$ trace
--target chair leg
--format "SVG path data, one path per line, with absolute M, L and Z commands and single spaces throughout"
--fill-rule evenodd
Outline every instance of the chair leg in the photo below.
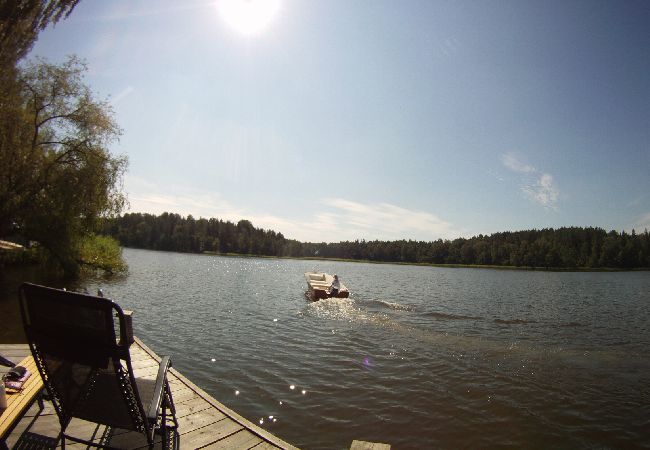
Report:
M 169 384 L 167 383 L 166 389 L 167 397 L 166 401 L 169 408 L 172 419 L 174 423 L 174 426 L 177 430 L 178 426 L 178 422 L 176 416 L 175 406 Z
M 161 424 L 163 429 L 162 442 L 163 448 L 167 449 L 171 448 L 175 449 L 179 449 L 179 436 L 177 432 L 178 424 L 175 412 L 175 406 L 168 381 L 165 385 L 165 393 L 163 399 L 163 404 L 161 405 L 162 413 L 162 420 Z M 168 426 L 167 421 L 169 416 L 171 416 L 173 422 L 173 426 Z M 172 440 L 170 440 L 170 433 L 171 435 Z M 169 413 L 168 415 L 167 409 L 169 409 Z
M 166 409 L 163 405 L 162 410 L 162 442 L 162 448 L 167 449 L 168 447 L 168 429 L 166 425 Z
M 44 403 L 44 398 L 45 392 L 46 391 L 42 390 L 37 395 L 37 400 L 39 407 L 39 413 L 43 411 L 45 406 Z
M 179 450 L 180 448 L 180 435 L 177 428 L 176 428 L 172 430 L 173 436 L 172 446 L 171 448 L 175 450 Z

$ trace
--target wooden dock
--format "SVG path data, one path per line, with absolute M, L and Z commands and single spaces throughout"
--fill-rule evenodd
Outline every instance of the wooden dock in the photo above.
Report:
M 168 375 L 179 423 L 180 449 L 253 449 L 257 450 L 278 449 L 297 449 L 295 447 L 249 421 L 216 400 L 173 368 Z M 42 411 L 36 402 L 26 413 L 6 439 L 6 443 L 9 448 L 60 448 L 57 438 L 60 431 L 58 418 L 51 404 L 46 401 Z M 68 433 L 86 439 L 123 449 L 137 449 L 146 448 L 146 441 L 141 434 L 119 430 L 110 430 L 105 427 L 80 420 L 74 419 L 68 427 Z M 136 377 L 155 378 L 157 374 L 159 357 L 136 337 L 135 342 L 131 347 L 131 357 Z M 28 344 L 0 344 L 0 354 L 17 363 L 30 354 Z M 80 449 L 85 447 L 68 441 L 66 447 Z

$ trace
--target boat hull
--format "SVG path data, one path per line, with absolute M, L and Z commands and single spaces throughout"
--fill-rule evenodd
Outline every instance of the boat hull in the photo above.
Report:
M 315 301 L 323 299 L 332 298 L 349 298 L 349 291 L 345 290 L 340 291 L 334 296 L 330 295 L 325 289 L 317 289 L 309 288 L 306 294 L 311 299 L 309 300 Z
M 329 274 L 320 272 L 309 272 L 304 274 L 307 281 L 308 288 L 305 294 L 311 301 L 315 301 L 330 298 L 349 298 L 349 292 L 346 286 L 341 283 L 341 287 L 338 293 L 333 296 L 328 291 L 333 281 L 333 276 Z

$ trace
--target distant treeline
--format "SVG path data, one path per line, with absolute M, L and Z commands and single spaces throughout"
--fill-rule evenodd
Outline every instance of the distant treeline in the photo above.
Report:
M 247 219 L 234 223 L 217 219 L 198 219 L 167 213 L 159 215 L 129 213 L 106 221 L 103 232 L 114 237 L 125 247 L 193 253 L 214 252 L 269 256 L 335 258 L 386 262 L 507 266 L 549 268 L 650 268 L 650 235 L 646 229 L 643 233 L 607 232 L 602 229 L 573 227 L 498 233 L 451 240 L 438 240 L 430 242 L 409 240 L 387 241 L 371 241 L 359 240 L 334 243 L 305 243 L 285 238 L 280 232 L 255 228 Z

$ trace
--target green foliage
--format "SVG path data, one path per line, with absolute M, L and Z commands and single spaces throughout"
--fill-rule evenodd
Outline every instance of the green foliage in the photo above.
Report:
M 108 154 L 107 147 L 120 133 L 113 119 L 109 103 L 94 100 L 90 89 L 81 82 L 85 65 L 73 57 L 59 67 L 40 60 L 20 68 L 17 63 L 32 49 L 40 31 L 70 15 L 80 0 L 14 0 L 0 2 L 0 126 L 0 237 L 13 236 L 25 241 L 37 241 L 39 255 L 43 249 L 57 260 L 67 274 L 77 274 L 82 259 L 94 254 L 108 267 L 120 267 L 108 242 L 101 244 L 91 235 L 97 219 L 120 211 L 125 200 L 118 188 L 127 160 Z
M 72 56 L 62 65 L 53 65 L 39 59 L 21 69 L 11 90 L 2 97 L 0 131 L 0 236 L 17 235 L 28 241 L 37 241 L 53 255 L 68 275 L 75 275 L 79 269 L 78 243 L 86 236 L 93 232 L 98 219 L 118 213 L 124 205 L 124 197 L 120 190 L 122 177 L 127 163 L 126 158 L 111 155 L 107 148 L 121 134 L 109 104 L 95 99 L 90 90 L 82 81 L 85 65 Z
M 128 268 L 122 257 L 122 250 L 117 240 L 111 237 L 92 234 L 83 238 L 79 246 L 79 262 L 87 268 L 94 269 L 100 269 L 109 273 L 121 273 L 126 272 Z
M 80 0 L 3 0 L 0 4 L 0 52 L 0 67 L 4 70 L 11 68 L 30 51 L 40 32 L 46 28 L 50 23 L 55 24 L 61 19 L 68 17 Z
M 279 233 L 254 228 L 250 221 L 242 220 L 238 224 L 216 219 L 194 219 L 191 215 L 185 218 L 177 214 L 164 213 L 159 216 L 137 213 L 130 213 L 106 221 L 102 232 L 117 238 L 121 244 L 128 247 L 170 251 L 198 253 L 206 252 L 250 254 L 273 256 L 281 255 L 283 247 L 288 241 Z
M 466 265 L 480 265 L 548 268 L 650 268 L 650 236 L 647 231 L 637 234 L 606 232 L 599 228 L 566 228 L 497 233 L 488 236 L 480 235 L 469 239 L 441 240 L 430 242 L 408 240 L 390 241 L 360 241 L 332 243 L 306 243 L 285 239 L 281 233 L 256 228 L 246 219 L 235 224 L 216 219 L 195 219 L 191 216 L 184 218 L 177 214 L 164 213 L 160 216 L 136 213 L 114 218 L 106 222 L 103 232 L 117 238 L 123 246 L 167 251 L 236 253 L 269 256 L 311 257 L 364 260 L 384 262 Z
M 0 270 L 7 266 L 18 265 L 25 265 L 39 263 L 42 259 L 43 255 L 41 255 L 38 248 L 27 248 L 23 247 L 15 248 L 7 248 L 0 244 Z

